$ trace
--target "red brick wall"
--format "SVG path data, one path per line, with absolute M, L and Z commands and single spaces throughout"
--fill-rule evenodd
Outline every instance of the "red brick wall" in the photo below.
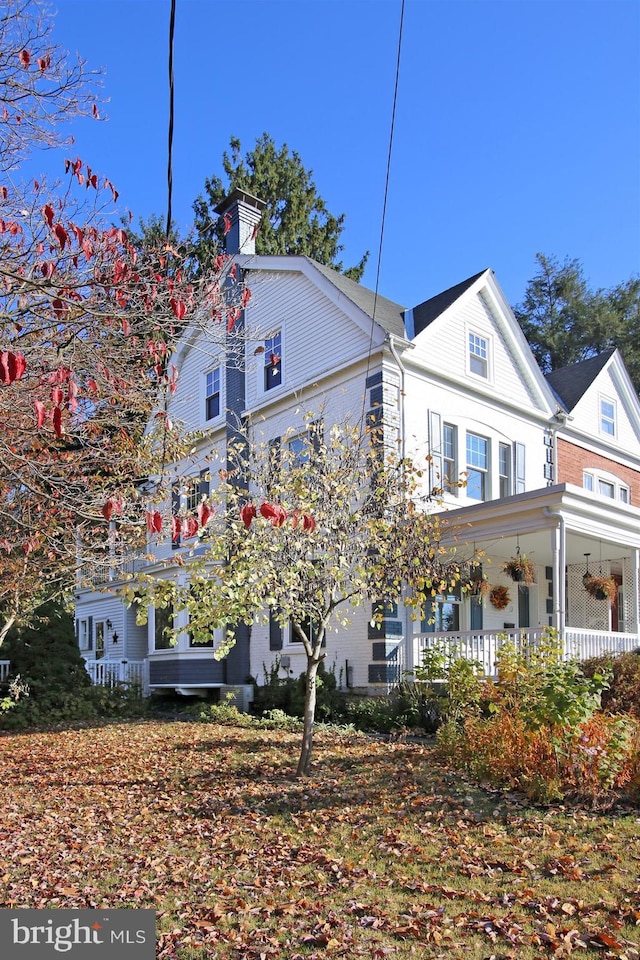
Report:
M 590 468 L 613 474 L 629 487 L 631 503 L 636 506 L 640 506 L 640 472 L 622 465 L 613 460 L 593 453 L 563 439 L 559 439 L 557 448 L 558 458 L 558 483 L 569 483 L 583 487 L 583 470 Z

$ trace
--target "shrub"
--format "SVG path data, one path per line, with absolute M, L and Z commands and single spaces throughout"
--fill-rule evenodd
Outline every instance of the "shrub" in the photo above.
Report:
M 31 623 L 11 632 L 2 648 L 3 657 L 11 661 L 11 680 L 20 677 L 20 682 L 28 687 L 28 694 L 19 697 L 16 703 L 5 712 L 0 713 L 0 729 L 22 729 L 55 725 L 78 721 L 87 721 L 110 716 L 139 716 L 146 709 L 138 691 L 117 687 L 112 688 L 92 686 L 76 642 L 72 619 L 61 605 L 50 603 L 42 606 L 35 613 Z
M 255 687 L 253 711 L 258 716 L 272 710 L 280 710 L 284 713 L 294 717 L 302 718 L 304 711 L 305 685 L 305 674 L 303 673 L 297 678 L 280 676 L 280 663 L 278 659 L 268 671 L 264 669 L 264 683 Z M 339 722 L 344 719 L 344 711 L 345 697 L 338 689 L 335 671 L 328 671 L 321 664 L 317 677 L 317 692 L 316 717 L 319 722 Z
M 538 647 L 505 645 L 498 656 L 498 680 L 483 684 L 479 703 L 473 705 L 469 715 L 460 722 L 459 716 L 453 715 L 437 734 L 437 742 L 442 754 L 477 777 L 499 784 L 522 789 L 532 801 L 542 802 L 567 799 L 598 806 L 609 804 L 624 790 L 631 796 L 640 791 L 640 722 L 629 716 L 607 716 L 600 711 L 600 700 L 608 682 L 604 663 L 588 677 L 577 663 L 559 660 L 556 636 L 550 631 Z

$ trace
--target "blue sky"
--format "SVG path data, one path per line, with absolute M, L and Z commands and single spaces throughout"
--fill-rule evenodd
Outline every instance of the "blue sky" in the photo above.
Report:
M 579 259 L 593 287 L 610 287 L 640 272 L 640 1 L 631 0 L 406 0 L 398 99 L 379 292 L 410 307 L 490 265 L 512 305 L 522 298 L 537 252 Z M 264 130 L 299 153 L 332 213 L 346 213 L 343 260 L 349 266 L 367 249 L 372 252 L 364 283 L 375 284 L 401 7 L 400 0 L 177 0 L 175 43 L 174 219 L 185 231 L 191 221 L 191 205 L 209 175 L 221 172 L 221 156 L 233 134 L 247 150 Z M 135 217 L 166 211 L 169 0 L 56 0 L 55 39 L 67 49 L 79 52 L 92 67 L 104 66 L 107 122 L 78 121 L 73 152 L 112 180 Z

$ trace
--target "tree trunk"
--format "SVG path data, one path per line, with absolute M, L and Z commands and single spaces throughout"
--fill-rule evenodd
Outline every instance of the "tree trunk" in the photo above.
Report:
M 315 716 L 317 688 L 317 673 L 321 657 L 308 657 L 305 680 L 304 726 L 300 757 L 297 768 L 296 776 L 308 776 L 311 768 L 312 745 Z
M 0 630 L 0 646 L 2 645 L 8 633 L 15 622 L 17 618 L 15 614 L 10 614 L 4 621 Z

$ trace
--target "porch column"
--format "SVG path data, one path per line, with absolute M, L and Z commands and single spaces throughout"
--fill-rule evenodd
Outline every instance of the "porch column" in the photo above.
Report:
M 549 511 L 549 515 L 557 521 L 551 531 L 551 536 L 553 580 L 553 627 L 557 630 L 560 637 L 564 640 L 564 636 L 566 601 L 565 579 L 566 559 L 566 535 L 564 519 L 562 515 Z
M 640 636 L 640 550 L 634 548 L 631 554 L 632 580 L 631 588 L 632 608 L 631 614 L 632 618 L 632 631 L 638 639 Z

